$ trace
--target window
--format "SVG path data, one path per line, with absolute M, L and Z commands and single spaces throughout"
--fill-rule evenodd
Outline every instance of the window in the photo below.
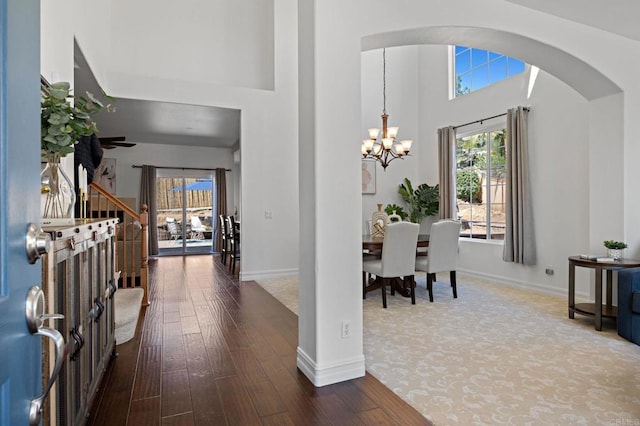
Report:
M 458 217 L 462 222 L 461 236 L 473 238 L 500 240 L 504 239 L 505 223 L 505 161 L 505 128 L 458 137 L 456 143 L 456 151 L 457 165 L 456 176 L 457 180 L 456 189 Z
M 454 46 L 454 80 L 455 84 L 454 97 L 466 94 L 523 72 L 525 69 L 525 63 L 515 58 L 510 57 L 490 51 L 462 46 Z

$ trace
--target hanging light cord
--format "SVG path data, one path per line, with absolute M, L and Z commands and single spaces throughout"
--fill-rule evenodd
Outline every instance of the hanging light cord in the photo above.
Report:
M 383 114 L 386 114 L 386 49 L 383 48 Z

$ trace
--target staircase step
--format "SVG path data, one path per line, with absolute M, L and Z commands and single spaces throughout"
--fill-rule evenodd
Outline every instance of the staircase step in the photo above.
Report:
M 134 336 L 144 294 L 143 288 L 128 288 L 126 289 L 118 289 L 115 293 L 114 297 L 115 321 L 115 335 L 116 345 L 124 343 L 132 339 Z

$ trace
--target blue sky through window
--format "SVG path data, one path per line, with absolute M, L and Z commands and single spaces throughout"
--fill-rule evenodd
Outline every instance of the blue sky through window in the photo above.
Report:
M 506 56 L 496 52 L 462 46 L 455 46 L 455 71 L 456 91 L 455 96 L 457 96 L 477 90 L 523 72 L 525 69 L 525 63 L 518 59 Z

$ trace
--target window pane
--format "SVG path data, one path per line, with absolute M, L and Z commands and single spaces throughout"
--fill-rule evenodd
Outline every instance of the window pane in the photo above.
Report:
M 492 132 L 484 132 L 466 137 L 457 139 L 456 145 L 457 167 L 456 175 L 457 179 L 457 199 L 458 217 L 462 222 L 461 236 L 484 239 L 504 239 L 505 209 L 504 200 L 506 184 L 505 179 L 505 129 Z
M 525 63 L 518 59 L 509 57 L 502 54 L 481 49 L 469 48 L 465 46 L 455 46 L 455 72 L 453 75 L 455 86 L 455 96 L 459 96 L 495 83 L 522 72 L 525 70 Z
M 514 58 L 509 58 L 508 61 L 508 72 L 509 76 L 511 76 L 524 72 L 525 66 L 524 62 Z
M 485 65 L 488 61 L 488 53 L 486 50 L 476 49 L 472 49 L 472 67 L 474 68 Z
M 455 46 L 455 53 L 456 55 L 460 53 L 465 50 L 468 50 L 469 48 L 465 46 Z
M 502 57 L 494 61 L 489 64 L 489 80 L 490 84 L 498 82 L 507 78 L 507 58 L 503 56 Z
M 471 90 L 477 90 L 484 87 L 488 85 L 488 67 L 481 67 L 481 68 L 473 70 L 471 74 Z
M 455 62 L 456 76 L 466 72 L 470 70 L 471 64 L 471 53 L 469 49 L 465 49 L 465 50 L 455 56 Z
M 457 94 L 461 94 L 468 93 L 471 89 L 471 76 L 470 72 L 465 74 L 461 75 L 459 79 L 459 90 L 457 90 Z

